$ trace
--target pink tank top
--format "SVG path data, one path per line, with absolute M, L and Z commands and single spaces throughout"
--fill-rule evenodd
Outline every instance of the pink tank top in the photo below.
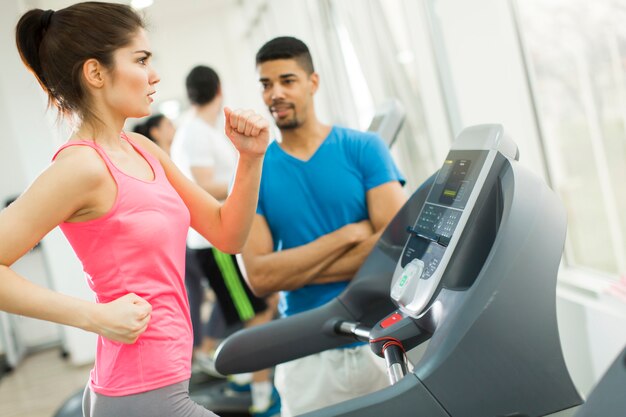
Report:
M 189 211 L 169 182 L 159 161 L 121 134 L 148 163 L 154 172 L 153 181 L 146 181 L 129 176 L 115 166 L 101 147 L 91 141 L 71 141 L 62 146 L 53 157 L 68 146 L 89 146 L 97 151 L 106 164 L 117 186 L 117 195 L 113 206 L 108 213 L 94 220 L 74 223 L 64 222 L 60 227 L 82 263 L 89 286 L 95 293 L 97 302 L 106 303 L 132 292 L 148 301 L 153 306 L 150 325 L 134 344 L 123 344 L 98 336 L 95 365 L 91 372 L 90 385 L 95 392 L 110 396 L 121 396 L 144 392 L 180 382 L 190 378 L 192 346 L 192 330 L 187 297 L 184 282 L 185 256 L 185 243 L 190 221 Z

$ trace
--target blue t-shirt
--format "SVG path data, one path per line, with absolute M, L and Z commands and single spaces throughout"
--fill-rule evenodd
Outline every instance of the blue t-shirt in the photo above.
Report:
M 308 161 L 298 159 L 283 151 L 277 142 L 270 143 L 264 161 L 257 214 L 263 215 L 269 226 L 276 251 L 304 245 L 347 224 L 369 219 L 366 195 L 368 190 L 391 181 L 399 181 L 404 185 L 404 179 L 393 161 L 385 143 L 375 134 L 334 126 L 328 136 Z M 348 281 L 324 284 L 310 284 L 296 290 L 281 292 L 280 313 L 285 317 L 321 306 L 340 294 L 347 285 Z

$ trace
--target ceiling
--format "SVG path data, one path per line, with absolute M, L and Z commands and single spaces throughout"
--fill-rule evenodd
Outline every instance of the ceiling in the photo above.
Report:
M 215 12 L 226 7 L 236 7 L 241 4 L 244 0 L 235 1 L 221 0 L 205 0 L 201 1 L 195 0 L 154 0 L 153 5 L 145 9 L 149 18 L 158 20 L 165 19 L 179 20 L 191 16 L 197 16 L 201 14 Z M 19 0 L 24 11 L 35 8 L 58 10 L 80 2 L 69 0 Z M 130 4 L 130 0 L 111 0 L 111 2 Z

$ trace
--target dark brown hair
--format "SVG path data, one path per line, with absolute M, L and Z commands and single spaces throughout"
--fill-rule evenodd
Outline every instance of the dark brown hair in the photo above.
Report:
M 257 66 L 265 62 L 282 59 L 293 59 L 310 75 L 315 71 L 312 58 L 309 49 L 305 43 L 296 38 L 286 36 L 284 37 L 278 37 L 271 40 L 264 44 L 259 50 L 256 55 L 256 64 Z
M 48 96 L 48 105 L 57 107 L 60 116 L 77 116 L 83 120 L 94 122 L 99 120 L 92 110 L 89 96 L 83 82 L 82 72 L 83 64 L 90 59 L 95 59 L 108 69 L 114 69 L 113 54 L 115 50 L 127 46 L 139 29 L 145 27 L 142 18 L 130 7 L 126 5 L 100 2 L 83 2 L 57 11 L 34 9 L 27 12 L 21 17 L 16 27 L 16 44 L 23 62 L 34 75 Z
M 152 128 L 158 128 L 165 117 L 163 114 L 155 114 L 146 119 L 145 122 L 138 124 L 134 126 L 133 131 L 142 135 L 149 139 L 153 142 L 158 143 L 152 133 Z
M 220 80 L 218 74 L 212 68 L 201 65 L 193 68 L 188 75 L 186 79 L 186 86 L 188 98 L 192 104 L 199 105 L 204 105 L 214 100 L 220 90 Z

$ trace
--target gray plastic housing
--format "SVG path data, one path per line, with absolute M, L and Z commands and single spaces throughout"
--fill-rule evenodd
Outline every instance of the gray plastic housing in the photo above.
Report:
M 375 393 L 307 414 L 306 416 L 342 416 L 377 417 L 387 412 L 405 416 L 444 417 L 535 417 L 547 415 L 580 404 L 581 400 L 571 380 L 563 359 L 556 320 L 556 279 L 565 239 L 566 217 L 562 204 L 544 182 L 517 162 L 517 149 L 505 139 L 497 150 L 492 168 L 481 184 L 481 189 L 440 281 L 429 302 L 414 321 L 416 332 L 426 331 L 432 334 L 427 349 L 410 374 L 396 384 Z M 346 290 L 329 304 L 308 312 L 235 334 L 221 346 L 216 363 L 219 372 L 232 373 L 256 370 L 351 342 L 350 338 L 334 334 L 334 326 L 338 320 L 358 321 L 367 326 L 378 326 L 376 322 L 394 311 L 388 297 L 392 274 L 401 259 L 407 238 L 405 227 L 414 223 L 434 182 L 432 177 L 409 200 L 387 228 L 378 243 Z M 471 129 L 469 137 L 461 133 L 453 146 L 456 150 L 493 150 L 493 141 L 481 140 L 481 134 L 505 138 L 501 126 L 483 125 Z
M 609 369 L 594 388 L 584 405 L 578 409 L 574 417 L 622 417 L 626 416 L 626 347 L 618 356 L 609 368 Z

